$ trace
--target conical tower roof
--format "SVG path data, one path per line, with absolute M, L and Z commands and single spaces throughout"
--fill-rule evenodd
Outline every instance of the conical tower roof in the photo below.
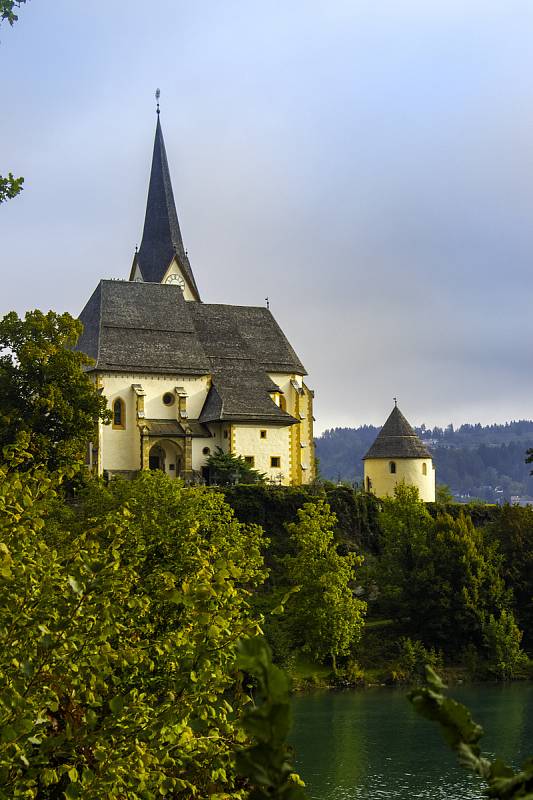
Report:
M 411 426 L 396 404 L 373 444 L 365 455 L 363 459 L 416 458 L 432 458 L 431 454 Z
M 144 227 L 141 245 L 134 261 L 140 269 L 144 282 L 161 282 L 173 258 L 176 258 L 183 275 L 188 282 L 193 293 L 199 298 L 199 294 L 191 267 L 183 243 L 175 203 L 160 119 L 158 113 Z

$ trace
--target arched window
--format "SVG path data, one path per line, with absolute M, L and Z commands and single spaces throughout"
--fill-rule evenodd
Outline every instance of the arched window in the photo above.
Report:
M 428 464 L 424 463 L 422 465 L 422 473 L 425 477 L 427 474 L 427 465 Z
M 369 476 L 367 476 L 366 481 L 366 490 L 367 492 L 371 492 L 372 488 L 372 482 Z
M 389 470 L 391 474 L 396 474 L 396 462 L 392 461 L 390 462 L 389 463 Z
M 126 420 L 125 417 L 125 405 L 124 401 L 120 397 L 113 402 L 112 413 L 113 411 L 113 428 L 124 429 Z

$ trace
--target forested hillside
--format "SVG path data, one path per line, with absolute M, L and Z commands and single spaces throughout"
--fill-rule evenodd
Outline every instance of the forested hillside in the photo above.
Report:
M 456 429 L 451 425 L 446 428 L 415 428 L 417 432 L 433 453 L 438 483 L 448 485 L 456 495 L 467 495 L 491 501 L 519 496 L 533 495 L 533 480 L 529 474 L 530 468 L 525 462 L 525 451 L 533 445 L 533 421 L 524 420 L 497 425 L 465 424 Z M 315 440 L 320 473 L 322 477 L 334 480 L 361 481 L 363 473 L 362 458 L 381 428 L 365 425 L 358 428 L 337 428 L 326 431 Z

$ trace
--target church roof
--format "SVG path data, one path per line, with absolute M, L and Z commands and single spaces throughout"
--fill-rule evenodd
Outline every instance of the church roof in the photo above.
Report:
M 279 389 L 266 373 L 277 372 L 305 374 L 305 369 L 269 310 L 264 308 L 186 302 L 178 285 L 109 280 L 102 280 L 80 315 L 84 328 L 77 347 L 94 359 L 96 370 L 158 374 L 212 375 L 212 386 L 200 418 L 201 422 L 220 420 L 276 422 L 282 424 L 292 424 L 297 421 L 273 401 L 269 395 Z
M 373 444 L 362 460 L 370 459 L 391 458 L 432 458 L 431 454 L 412 428 L 396 404 Z
M 107 280 L 102 280 L 79 317 L 85 328 L 76 347 L 95 359 L 94 368 L 101 370 L 158 373 L 184 373 L 201 375 L 211 372 L 211 365 L 202 347 L 188 310 L 189 304 L 184 300 L 182 290 L 176 285 Z
M 158 113 L 143 235 L 140 247 L 134 261 L 140 269 L 144 282 L 161 282 L 171 262 L 175 258 L 191 288 L 199 299 L 199 294 L 189 260 L 183 244 L 174 198 L 162 130 Z

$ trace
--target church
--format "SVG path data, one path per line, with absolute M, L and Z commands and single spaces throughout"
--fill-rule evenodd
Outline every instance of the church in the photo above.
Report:
M 207 460 L 217 449 L 240 456 L 273 483 L 288 485 L 308 484 L 315 476 L 313 433 L 313 393 L 305 383 L 306 370 L 268 308 L 204 303 L 184 245 L 175 204 L 158 108 L 144 228 L 140 248 L 136 251 L 128 280 L 101 280 L 79 316 L 84 328 L 77 347 L 94 360 L 89 372 L 111 408 L 112 424 L 100 425 L 89 448 L 89 462 L 97 473 L 132 477 L 141 470 L 156 469 L 191 483 L 209 479 Z

